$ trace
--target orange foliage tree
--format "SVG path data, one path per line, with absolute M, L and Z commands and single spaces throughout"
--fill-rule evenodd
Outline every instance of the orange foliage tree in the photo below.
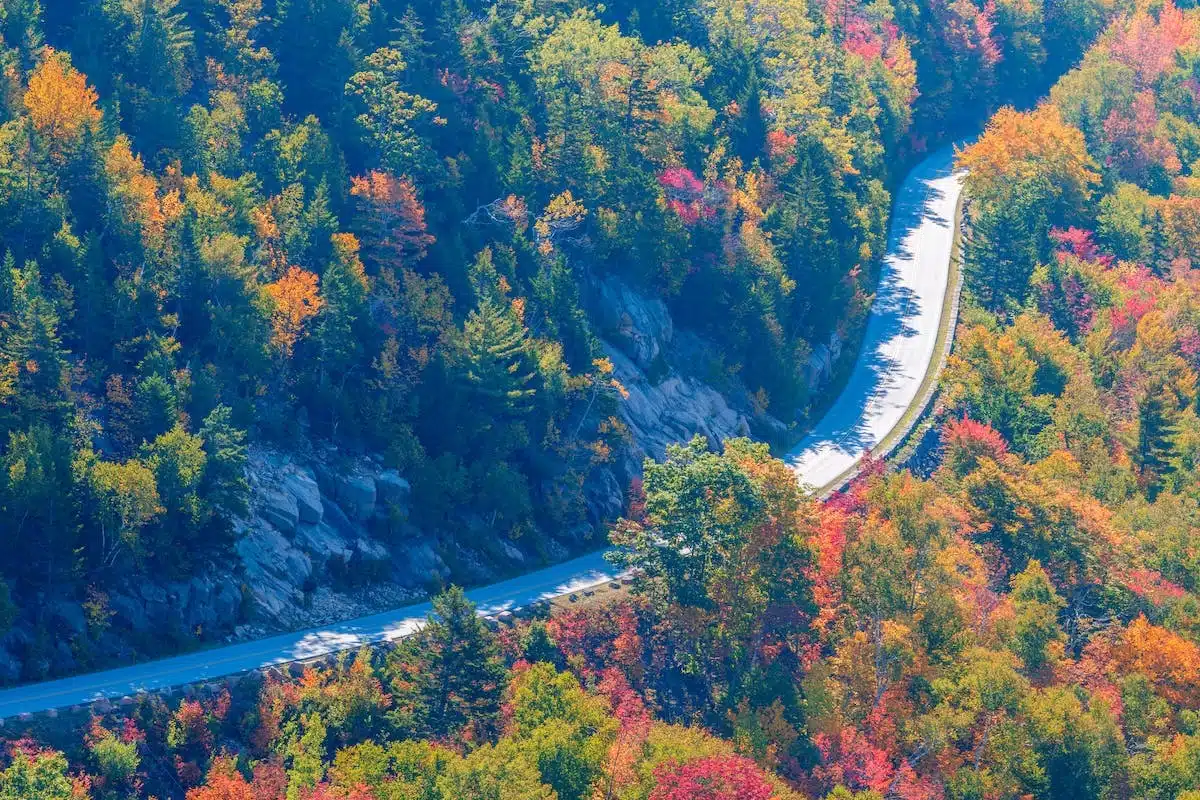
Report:
M 1200 708 L 1200 647 L 1175 633 L 1151 624 L 1142 615 L 1128 626 L 1121 644 L 1116 649 L 1114 655 L 1122 673 L 1139 672 L 1150 678 L 1159 694 L 1172 704 L 1193 709 Z
M 320 311 L 324 301 L 318 293 L 318 279 L 316 275 L 296 266 L 290 266 L 280 279 L 265 286 L 266 292 L 273 302 L 271 317 L 273 332 L 273 342 L 285 356 L 290 356 L 303 331 L 306 322 Z
M 134 153 L 128 138 L 120 134 L 105 155 L 105 173 L 110 185 L 110 203 L 131 236 L 140 236 L 141 243 L 146 252 L 161 260 L 169 260 L 167 230 L 183 216 L 183 206 L 178 188 L 161 193 L 159 182 L 145 167 L 142 158 Z
M 966 186 L 970 195 L 986 201 L 1001 198 L 1012 185 L 1030 180 L 1041 179 L 1060 191 L 1063 200 L 1072 205 L 1081 204 L 1091 196 L 1091 189 L 1099 180 L 1082 133 L 1064 122 L 1057 106 L 1043 105 L 1034 111 L 1025 113 L 1009 108 L 1002 109 L 996 114 L 979 140 L 958 154 L 958 164 L 967 170 Z
M 406 177 L 398 178 L 389 173 L 375 170 L 364 176 L 352 178 L 351 194 L 359 200 L 359 221 L 366 257 L 379 266 L 398 270 L 421 260 L 434 237 L 427 233 L 424 208 L 417 197 L 415 185 Z
M 231 758 L 222 758 L 215 762 L 208 775 L 204 786 L 188 790 L 186 800 L 281 800 L 285 796 L 288 779 L 282 768 L 273 764 L 261 764 L 255 768 L 252 780 L 248 782 L 238 770 L 235 761 Z

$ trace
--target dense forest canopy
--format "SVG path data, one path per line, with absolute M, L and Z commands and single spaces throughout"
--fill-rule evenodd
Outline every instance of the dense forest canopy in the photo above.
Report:
M 0 11 L 0 507 L 7 546 L 0 557 L 5 613 L 38 617 L 47 596 L 102 597 L 107 586 L 136 574 L 185 575 L 225 554 L 249 495 L 244 475 L 248 443 L 290 447 L 321 439 L 351 452 L 378 452 L 414 484 L 413 524 L 453 531 L 465 509 L 512 538 L 566 529 L 584 516 L 584 487 L 594 468 L 625 446 L 627 431 L 614 411 L 623 397 L 583 299 L 593 279 L 612 274 L 667 302 L 679 321 L 715 343 L 714 381 L 740 380 L 761 412 L 802 423 L 812 402 L 803 367 L 810 350 L 834 331 L 851 338 L 864 317 L 885 237 L 890 185 L 926 146 L 1004 101 L 1026 102 L 1079 55 L 1120 1 L 1059 2 L 704 0 L 645 3 L 292 0 L 5 0 Z
M 345 447 L 377 448 L 446 494 L 431 509 L 475 502 L 504 526 L 553 524 L 531 510 L 546 476 L 579 472 L 616 442 L 609 418 L 620 399 L 580 290 L 592 274 L 616 274 L 667 299 L 677 315 L 718 342 L 729 366 L 773 408 L 806 407 L 795 362 L 820 335 L 863 314 L 887 216 L 888 188 L 907 159 L 978 111 L 996 111 L 958 161 L 968 169 L 961 249 L 966 295 L 932 423 L 936 454 L 900 471 L 870 458 L 848 489 L 824 501 L 806 495 L 765 444 L 730 438 L 718 452 L 699 437 L 648 463 L 610 537 L 637 576 L 621 596 L 506 625 L 486 625 L 457 588 L 438 596 L 427 628 L 395 646 L 178 700 L 147 696 L 122 709 L 93 708 L 87 726 L 13 724 L 0 799 L 373 800 L 1022 800 L 1194 800 L 1200 796 L 1200 296 L 1200 12 L 1187 2 L 806 3 L 783 1 L 604 5 L 266 6 L 105 6 L 61 12 L 6 5 L 7 95 L 3 295 L 3 504 L 19 528 L 5 556 L 9 619 L 53 585 L 102 587 L 121 571 L 176 569 L 221 552 L 227 520 L 245 500 L 246 442 L 331 437 Z

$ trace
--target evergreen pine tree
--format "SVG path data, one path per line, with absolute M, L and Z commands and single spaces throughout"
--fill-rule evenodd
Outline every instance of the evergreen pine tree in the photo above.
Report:
M 428 686 L 429 729 L 436 735 L 447 735 L 470 723 L 487 728 L 499 713 L 505 671 L 494 638 L 477 615 L 475 607 L 459 587 L 451 587 L 433 600 L 433 610 L 423 636 L 428 658 L 427 671 L 430 679 Z
M 1175 432 L 1172 416 L 1173 410 L 1168 402 L 1166 388 L 1161 385 L 1146 390 L 1137 407 L 1137 436 L 1133 456 L 1147 484 L 1152 499 L 1168 466 L 1172 453 L 1172 442 Z
M 0 400 L 5 396 L 5 375 L 10 383 L 16 400 L 12 405 L 19 428 L 42 421 L 52 425 L 65 425 L 69 409 L 68 392 L 69 388 L 66 352 L 58 334 L 59 316 L 55 304 L 43 294 L 40 273 L 36 262 L 29 261 L 24 268 L 8 273 L 13 277 L 10 323 L 0 331 Z M 4 264 L 11 264 L 11 259 L 6 259 Z
M 528 331 L 512 311 L 501 307 L 498 302 L 485 297 L 468 317 L 464 327 L 462 344 L 464 361 L 462 377 L 470 392 L 479 401 L 479 412 L 482 417 L 499 416 L 513 418 L 524 415 L 531 409 L 536 390 L 534 384 L 535 368 L 530 357 Z
M 233 426 L 231 408 L 222 405 L 215 408 L 205 417 L 199 432 L 206 455 L 202 494 L 212 505 L 219 519 L 243 512 L 247 505 L 249 486 L 245 476 L 247 453 L 245 432 Z
M 351 234 L 336 234 L 332 237 L 333 258 L 322 274 L 321 286 L 324 303 L 318 316 L 314 336 L 317 347 L 316 401 L 324 407 L 321 416 L 328 419 L 330 435 L 336 435 L 342 417 L 353 409 L 346 392 L 351 374 L 362 360 L 362 354 L 371 332 L 363 324 L 368 318 L 367 298 L 368 282 L 358 252 L 358 241 Z
M 981 203 L 972 213 L 963 247 L 964 267 L 967 285 L 985 308 L 994 311 L 1002 310 L 1011 301 L 1023 304 L 1033 271 L 1039 262 L 1049 255 L 1047 244 L 1049 228 L 1048 206 L 1056 192 L 1035 180 L 1019 183 L 1001 200 Z

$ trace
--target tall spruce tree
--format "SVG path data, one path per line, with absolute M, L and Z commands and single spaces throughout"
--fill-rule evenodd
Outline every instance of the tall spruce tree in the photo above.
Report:
M 477 615 L 475 606 L 459 587 L 451 587 L 433 600 L 433 610 L 423 636 L 427 656 L 429 728 L 434 735 L 445 735 L 459 730 L 469 722 L 487 727 L 499 713 L 505 672 L 494 637 Z
M 530 355 L 528 331 L 513 311 L 504 308 L 496 301 L 485 297 L 469 316 L 464 327 L 462 347 L 464 362 L 462 376 L 470 394 L 479 402 L 478 412 L 485 417 L 495 416 L 513 418 L 522 416 L 530 410 L 536 392 L 535 383 L 536 371 Z

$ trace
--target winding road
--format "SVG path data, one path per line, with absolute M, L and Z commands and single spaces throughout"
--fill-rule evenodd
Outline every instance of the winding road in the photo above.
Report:
M 938 346 L 948 294 L 956 289 L 948 284 L 955 237 L 955 217 L 964 174 L 953 169 L 953 146 L 945 146 L 912 169 L 895 195 L 885 259 L 882 264 L 879 284 L 857 360 L 841 395 L 799 444 L 784 458 L 802 483 L 822 493 L 841 487 L 851 476 L 866 449 L 880 456 L 880 445 L 895 444 L 910 407 L 921 402 L 928 372 L 940 368 L 942 354 Z
M 940 363 L 939 331 L 952 320 L 943 320 L 954 237 L 954 218 L 962 177 L 953 172 L 953 151 L 947 146 L 915 167 L 897 192 L 880 284 L 859 357 L 843 392 L 825 416 L 786 459 L 802 483 L 826 491 L 847 480 L 863 451 L 878 448 L 903 423 L 907 410 L 920 400 L 927 373 Z M 329 626 L 274 636 L 111 670 L 13 688 L 0 692 L 0 719 L 186 685 L 398 639 L 419 630 L 431 608 L 427 602 Z M 599 552 L 468 592 L 481 614 L 492 615 L 602 584 L 619 576 Z

